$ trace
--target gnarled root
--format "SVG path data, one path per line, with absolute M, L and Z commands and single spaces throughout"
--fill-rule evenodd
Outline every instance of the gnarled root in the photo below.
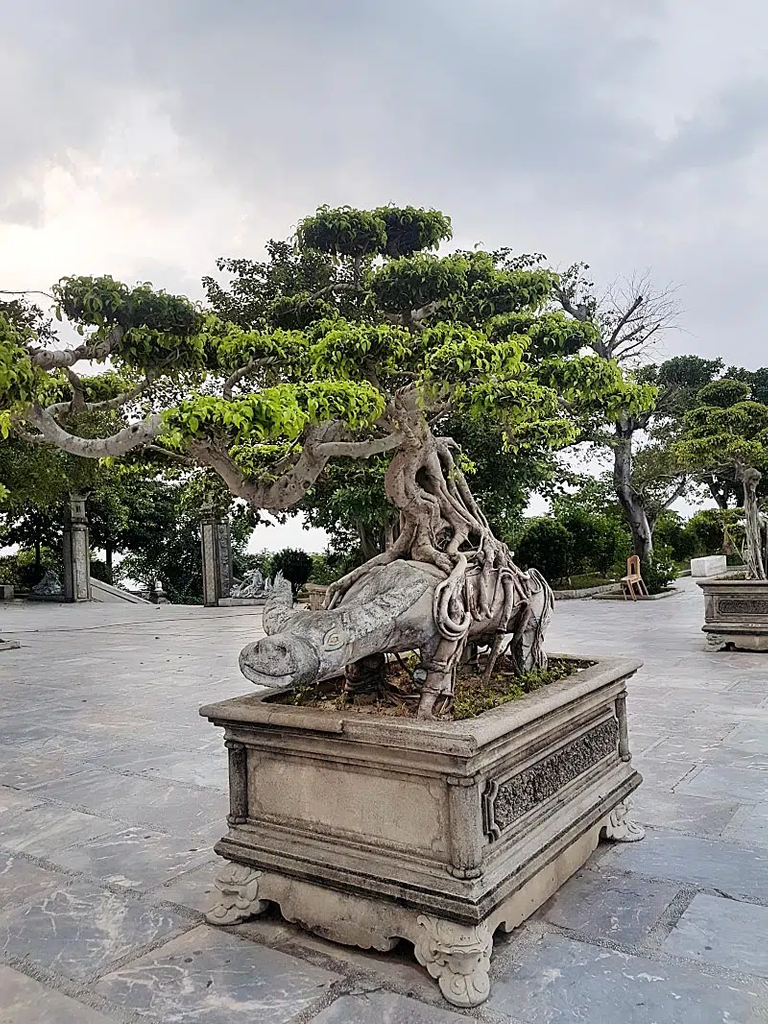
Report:
M 324 606 L 334 608 L 349 588 L 372 568 L 402 558 L 429 563 L 446 575 L 434 590 L 433 612 L 436 640 L 433 650 L 421 653 L 426 674 L 418 714 L 421 719 L 433 717 L 438 704 L 444 708 L 452 698 L 456 670 L 469 640 L 491 647 L 485 674 L 489 680 L 499 657 L 506 653 L 519 672 L 546 667 L 543 639 L 553 608 L 552 592 L 537 571 L 524 572 L 517 567 L 507 546 L 494 536 L 452 455 L 453 440 L 434 436 L 423 417 L 415 409 L 402 407 L 396 424 L 405 439 L 385 474 L 387 495 L 400 511 L 400 534 L 391 547 L 330 586 Z

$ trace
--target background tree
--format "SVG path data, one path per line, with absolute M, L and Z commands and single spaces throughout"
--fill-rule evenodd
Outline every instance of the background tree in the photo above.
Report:
M 199 528 L 201 506 L 211 500 L 212 481 L 196 475 L 174 479 L 157 478 L 136 487 L 131 513 L 131 527 L 126 539 L 126 554 L 117 568 L 117 579 L 123 583 L 129 580 L 137 582 L 146 590 L 153 590 L 159 579 L 172 603 L 201 604 L 203 597 L 203 575 Z M 240 577 L 252 566 L 253 557 L 247 554 L 247 545 L 255 524 L 254 512 L 243 505 L 234 503 L 228 495 L 217 494 L 216 511 L 229 519 L 232 546 L 234 575 Z
M 562 309 L 578 321 L 595 323 L 596 330 L 588 342 L 598 358 L 630 367 L 637 367 L 647 359 L 650 351 L 676 323 L 679 312 L 673 288 L 655 290 L 647 274 L 617 281 L 601 296 L 590 279 L 588 264 L 573 264 L 561 276 L 554 292 Z M 586 439 L 611 450 L 613 462 L 613 485 L 631 531 L 634 551 L 646 563 L 653 557 L 653 512 L 650 519 L 646 499 L 649 481 L 646 462 L 645 487 L 639 489 L 637 476 L 633 471 L 638 437 L 648 430 L 654 416 L 663 417 L 670 415 L 671 409 L 665 411 L 664 401 L 673 392 L 680 398 L 680 388 L 662 386 L 656 406 L 639 410 L 628 408 L 602 424 L 596 424 Z M 661 498 L 658 479 L 655 488 L 655 507 L 660 510 L 669 506 L 683 493 L 686 485 L 685 474 L 664 472 L 666 495 Z M 640 381 L 657 383 L 657 374 L 647 368 L 637 376 Z M 667 470 L 672 468 L 666 458 Z
M 757 492 L 761 477 L 768 464 L 768 404 L 752 400 L 748 383 L 732 379 L 723 379 L 703 387 L 698 393 L 696 405 L 686 414 L 685 431 L 677 446 L 678 454 L 694 471 L 713 472 L 720 476 L 729 476 L 742 487 L 745 524 L 745 555 L 747 578 L 766 579 L 765 522 L 760 512 Z

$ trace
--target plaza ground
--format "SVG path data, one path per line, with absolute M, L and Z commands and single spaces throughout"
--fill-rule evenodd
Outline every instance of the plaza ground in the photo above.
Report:
M 0 605 L 0 635 L 22 646 L 0 654 L 0 1016 L 1 1024 L 105 1024 L 109 1021 L 207 1024 L 457 1024 L 471 1020 L 509 1024 L 725 1024 L 768 1023 L 768 655 L 709 651 L 700 629 L 704 601 L 693 581 L 684 579 L 676 596 L 648 603 L 574 601 L 558 603 L 547 646 L 563 653 L 634 656 L 645 664 L 630 685 L 630 735 L 635 762 L 646 779 L 634 800 L 634 817 L 649 829 L 643 843 L 600 847 L 590 863 L 523 927 L 495 940 L 491 998 L 482 1008 L 464 1013 L 451 1009 L 405 947 L 383 955 L 332 945 L 272 916 L 223 930 L 202 923 L 216 863 L 211 847 L 225 830 L 227 768 L 220 732 L 197 715 L 199 705 L 249 691 L 236 666 L 239 648 L 260 634 L 260 610 L 106 605 Z

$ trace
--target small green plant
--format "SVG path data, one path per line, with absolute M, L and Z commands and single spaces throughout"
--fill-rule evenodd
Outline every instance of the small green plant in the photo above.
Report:
M 650 595 L 658 594 L 668 589 L 670 584 L 677 578 L 677 572 L 671 551 L 667 548 L 659 547 L 655 552 L 653 560 L 645 563 L 642 567 L 641 574 Z

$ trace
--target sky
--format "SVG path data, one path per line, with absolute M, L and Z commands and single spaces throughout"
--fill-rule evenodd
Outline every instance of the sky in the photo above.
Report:
M 4 25 L 0 41 L 0 288 L 45 289 L 64 274 L 103 273 L 201 297 L 200 277 L 213 272 L 216 256 L 258 257 L 268 237 L 285 238 L 318 204 L 372 206 L 390 202 L 440 208 L 452 217 L 456 245 L 510 246 L 518 252 L 543 252 L 555 267 L 585 259 L 598 286 L 645 269 L 659 288 L 675 285 L 680 306 L 678 329 L 661 339 L 658 356 L 695 352 L 753 368 L 766 363 L 764 324 L 768 318 L 768 5 L 759 0 L 528 0 L 388 0 L 384 3 L 344 0 L 40 0 L 0 0 Z

